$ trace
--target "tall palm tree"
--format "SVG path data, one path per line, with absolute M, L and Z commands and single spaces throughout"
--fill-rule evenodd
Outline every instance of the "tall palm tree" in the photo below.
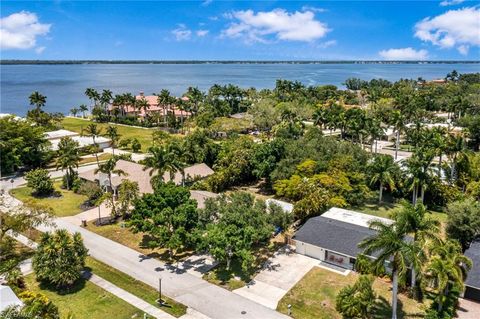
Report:
M 438 221 L 428 217 L 426 207 L 420 203 L 413 205 L 405 201 L 402 205 L 402 209 L 395 215 L 396 226 L 401 228 L 406 234 L 413 234 L 413 241 L 423 248 L 426 248 L 427 243 L 440 243 L 439 233 L 440 235 L 440 224 Z M 411 287 L 415 288 L 417 279 L 416 273 L 419 273 L 420 269 L 412 267 Z M 426 257 L 425 256 L 424 251 L 422 251 L 418 258 L 424 261 Z
M 374 253 L 378 253 L 378 257 L 374 262 L 375 267 L 381 267 L 387 263 L 390 265 L 392 274 L 392 319 L 397 319 L 398 277 L 405 275 L 408 270 L 408 265 L 413 265 L 418 268 L 420 262 L 416 258 L 421 249 L 414 243 L 410 243 L 405 240 L 406 235 L 403 229 L 394 224 L 390 225 L 385 224 L 380 221 L 375 220 L 370 223 L 370 228 L 376 231 L 376 234 L 365 239 L 358 246 L 364 250 L 364 254 L 370 256 Z
M 105 89 L 104 89 L 101 94 L 100 98 L 100 102 L 105 111 L 107 111 L 108 106 L 111 102 L 113 97 L 113 93 L 111 90 Z
M 70 182 L 74 173 L 74 168 L 78 168 L 78 164 L 80 160 L 80 155 L 78 149 L 80 144 L 69 137 L 63 137 L 60 141 L 58 145 L 57 157 L 56 162 L 56 169 L 66 170 L 67 189 L 71 188 Z
M 167 117 L 168 115 L 168 109 L 173 101 L 174 97 L 172 96 L 171 95 L 169 90 L 164 89 L 163 88 L 159 94 L 153 94 L 157 96 L 157 104 L 161 107 L 163 108 L 164 122 L 167 126 L 168 127 Z
M 93 88 L 88 88 L 85 90 L 85 94 L 89 99 L 91 101 L 90 110 L 92 110 L 94 106 L 96 106 L 98 102 L 100 99 L 100 94 Z
M 456 181 L 457 177 L 457 170 L 456 172 L 457 165 L 460 161 L 467 158 L 467 151 L 465 139 L 460 135 L 449 134 L 447 137 L 446 146 L 446 154 L 449 159 L 451 171 L 450 172 L 450 178 L 452 183 Z
M 178 155 L 178 150 L 170 145 L 166 146 L 159 146 L 151 147 L 149 151 L 151 155 L 145 159 L 145 169 L 151 168 L 150 176 L 156 173 L 159 178 L 163 179 L 164 174 L 169 171 L 170 175 L 170 179 L 173 180 L 175 172 L 179 171 L 182 172 L 185 165 Z
M 112 175 L 115 174 L 120 176 L 121 175 L 128 175 L 123 170 L 115 168 L 118 160 L 114 157 L 112 157 L 104 163 L 98 166 L 95 170 L 95 174 L 101 173 L 106 174 L 109 182 L 109 185 L 113 192 Z M 110 196 L 112 211 L 112 215 L 116 215 L 115 207 L 114 202 L 114 196 Z
M 79 108 L 80 112 L 82 112 L 82 117 L 85 118 L 85 112 L 88 111 L 88 107 L 84 104 L 80 105 Z
M 417 149 L 412 156 L 406 162 L 409 175 L 407 182 L 410 186 L 410 190 L 412 191 L 412 203 L 416 205 L 418 198 L 423 204 L 424 194 L 432 175 L 432 162 L 435 155 L 435 150 L 428 148 L 424 148 L 422 147 Z
M 46 104 L 46 99 L 48 98 L 37 91 L 34 91 L 29 97 L 30 106 L 31 105 L 35 105 L 36 109 L 39 110 Z
M 184 95 L 188 98 L 190 103 L 191 103 L 192 108 L 192 114 L 195 115 L 197 114 L 199 109 L 200 103 L 202 103 L 205 98 L 205 94 L 200 90 L 196 87 L 189 87 Z
M 150 104 L 149 103 L 145 98 L 146 97 L 141 97 L 141 98 L 136 100 L 135 105 L 137 109 L 141 112 L 141 110 L 144 110 L 145 115 L 146 115 L 149 108 L 150 108 Z
M 75 107 L 73 108 L 72 109 L 71 107 L 70 112 L 73 116 L 74 117 L 76 117 L 77 113 L 78 115 L 79 109 Z
M 391 190 L 395 190 L 395 182 L 394 177 L 399 168 L 390 155 L 379 154 L 375 156 L 373 160 L 369 166 L 369 170 L 371 174 L 371 178 L 370 180 L 371 184 L 379 183 L 379 203 L 382 203 L 383 189 L 386 184 Z
M 110 138 L 111 142 L 112 150 L 112 154 L 115 155 L 114 152 L 116 146 L 119 140 L 121 135 L 118 132 L 118 128 L 115 126 L 109 125 L 106 130 L 106 135 Z
M 84 133 L 85 136 L 91 136 L 93 141 L 93 145 L 98 148 L 98 144 L 96 142 L 96 137 L 100 136 L 102 132 L 102 128 L 98 128 L 97 124 L 93 123 L 92 123 L 88 125 L 85 130 L 86 134 Z M 99 166 L 98 152 L 95 152 L 96 162 L 97 160 L 97 166 Z
M 433 287 L 437 293 L 436 301 L 438 306 L 438 312 L 442 311 L 443 304 L 449 293 L 451 288 L 456 286 L 463 290 L 464 281 L 468 271 L 472 266 L 472 261 L 467 257 L 463 255 L 460 244 L 457 241 L 449 240 L 443 244 L 434 246 L 432 250 L 432 257 L 425 270 L 427 280 L 429 285 Z

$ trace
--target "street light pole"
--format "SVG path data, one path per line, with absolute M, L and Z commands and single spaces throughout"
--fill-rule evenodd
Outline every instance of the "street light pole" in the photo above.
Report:
M 162 277 L 159 277 L 159 299 L 158 301 L 161 306 L 163 304 L 162 299 Z

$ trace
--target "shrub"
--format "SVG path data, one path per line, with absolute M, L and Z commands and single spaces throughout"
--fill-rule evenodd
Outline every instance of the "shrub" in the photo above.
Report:
M 103 192 L 101 188 L 96 183 L 90 182 L 83 182 L 79 188 L 77 193 L 84 195 L 88 197 L 88 203 L 93 204 L 96 200 L 102 196 Z
M 128 148 L 131 143 L 131 139 L 129 138 L 124 138 L 120 140 L 118 144 L 119 148 Z
M 136 152 L 140 151 L 141 147 L 141 143 L 139 142 L 137 138 L 134 138 L 131 144 L 131 147 L 132 151 L 136 153 Z
M 357 256 L 356 261 L 354 266 L 355 270 L 356 271 L 361 274 L 369 275 L 373 275 L 381 277 L 385 275 L 386 273 L 385 269 L 383 266 L 379 269 L 375 267 L 372 260 L 366 256 L 362 254 L 361 254 Z
M 78 184 L 77 180 L 78 181 L 79 180 L 77 171 L 72 171 L 72 173 L 70 174 L 65 174 L 62 178 L 62 187 L 63 189 L 67 189 L 67 185 L 71 185 L 72 190 L 76 182 Z
M 19 296 L 24 303 L 24 307 L 22 311 L 31 318 L 54 319 L 60 319 L 59 311 L 57 306 L 52 303 L 46 296 L 40 293 L 36 293 L 29 291 L 25 291 L 19 294 Z
M 80 233 L 76 233 L 72 236 L 66 230 L 62 229 L 52 233 L 47 232 L 43 234 L 39 245 L 33 259 L 33 268 L 36 274 L 37 280 L 54 285 L 59 288 L 62 287 L 70 286 L 81 278 L 81 273 L 84 268 L 88 251 L 84 245 Z
M 49 172 L 45 169 L 37 169 L 29 171 L 25 176 L 27 182 L 27 186 L 32 188 L 34 195 L 40 195 L 44 196 L 53 194 L 54 189 L 53 182 L 49 176 Z
M 362 274 L 354 285 L 344 287 L 338 294 L 336 298 L 336 310 L 342 314 L 344 318 L 370 318 L 374 309 L 376 298 L 375 292 L 372 287 L 373 281 L 373 277 L 363 275 Z

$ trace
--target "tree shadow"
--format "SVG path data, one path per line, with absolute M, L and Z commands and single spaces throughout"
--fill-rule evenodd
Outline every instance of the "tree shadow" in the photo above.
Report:
M 50 283 L 44 282 L 39 282 L 39 285 L 40 289 L 56 293 L 57 294 L 62 296 L 74 294 L 82 290 L 85 286 L 88 279 L 81 277 L 75 282 L 71 285 L 66 287 L 58 287 Z
M 374 308 L 372 312 L 372 318 L 376 318 L 381 319 L 386 318 L 390 318 L 392 313 L 392 308 L 390 303 L 387 299 L 382 296 L 378 296 L 378 297 L 375 303 Z M 425 317 L 423 313 L 407 313 L 403 310 L 404 306 L 401 300 L 397 298 L 397 315 L 399 319 L 405 318 L 406 317 L 411 318 L 416 317 L 421 318 Z

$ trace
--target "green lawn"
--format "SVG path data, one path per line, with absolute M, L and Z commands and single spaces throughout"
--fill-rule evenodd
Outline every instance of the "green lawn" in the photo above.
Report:
M 59 292 L 55 290 L 40 284 L 36 280 L 33 273 L 25 277 L 28 290 L 46 295 L 59 309 L 62 318 L 66 318 L 67 315 L 72 314 L 74 319 L 102 319 L 113 318 L 120 319 L 143 318 L 143 312 L 92 283 L 85 280 L 79 280 L 77 284 L 68 291 Z
M 358 274 L 352 272 L 347 277 L 318 267 L 314 267 L 311 271 L 304 276 L 280 301 L 278 305 L 277 310 L 283 313 L 287 313 L 287 305 L 292 304 L 292 318 L 313 319 L 320 319 L 343 318 L 335 309 L 335 300 L 336 296 L 341 289 L 347 285 L 353 284 L 358 279 Z M 379 297 L 378 304 L 374 318 L 387 318 L 391 316 L 391 310 L 390 306 L 391 296 L 391 286 L 389 282 L 383 279 L 376 278 L 373 286 L 376 293 Z M 399 294 L 399 318 L 421 318 L 428 307 L 429 301 L 424 304 L 419 303 L 403 294 Z
M 102 129 L 104 135 L 107 127 L 111 125 L 118 127 L 118 132 L 121 136 L 121 138 L 137 138 L 142 146 L 142 151 L 146 151 L 152 144 L 152 133 L 155 129 L 140 128 L 134 127 L 104 123 L 97 123 L 98 127 Z M 69 130 L 80 133 L 92 122 L 88 120 L 77 118 L 65 117 L 62 122 L 63 128 Z
M 131 277 L 95 259 L 88 257 L 87 260 L 87 267 L 95 274 L 123 289 L 151 304 L 158 307 L 157 298 L 158 300 L 158 291 L 150 286 Z M 162 296 L 162 300 L 168 305 L 160 308 L 162 310 L 176 317 L 180 317 L 186 313 L 186 306 L 176 302 L 166 296 Z
M 53 212 L 56 216 L 62 217 L 75 215 L 82 212 L 80 205 L 84 203 L 87 199 L 87 197 L 83 195 L 77 194 L 72 191 L 65 190 L 60 188 L 61 181 L 54 182 L 55 190 L 59 192 L 60 196 L 56 197 L 55 196 L 49 197 L 35 197 L 31 195 L 32 190 L 28 187 L 22 187 L 11 190 L 11 195 L 23 202 L 32 201 L 36 203 L 44 205 L 52 208 Z

